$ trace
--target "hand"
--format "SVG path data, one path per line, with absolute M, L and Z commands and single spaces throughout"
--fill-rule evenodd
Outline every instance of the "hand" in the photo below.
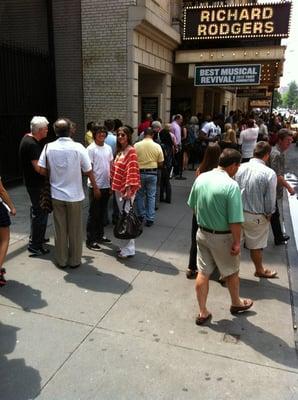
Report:
M 231 248 L 230 254 L 233 256 L 236 256 L 240 254 L 240 242 L 233 242 Z
M 296 193 L 294 188 L 292 187 L 291 186 L 288 190 L 288 191 L 290 194 L 291 195 L 295 195 Z
M 15 207 L 12 207 L 10 211 L 10 213 L 13 217 L 14 216 L 16 215 L 16 211 Z
M 101 197 L 101 193 L 100 189 L 96 187 L 97 188 L 93 188 L 93 191 L 95 199 L 99 199 Z

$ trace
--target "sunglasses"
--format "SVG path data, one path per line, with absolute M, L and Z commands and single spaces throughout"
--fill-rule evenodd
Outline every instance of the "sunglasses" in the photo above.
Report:
M 116 135 L 118 136 L 116 137 L 126 137 L 126 134 L 124 133 L 120 133 Z

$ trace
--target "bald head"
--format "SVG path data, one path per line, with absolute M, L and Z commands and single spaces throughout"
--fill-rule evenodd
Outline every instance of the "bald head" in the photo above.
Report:
M 70 135 L 71 121 L 66 118 L 60 118 L 56 120 L 53 126 L 55 133 L 58 137 L 69 137 Z

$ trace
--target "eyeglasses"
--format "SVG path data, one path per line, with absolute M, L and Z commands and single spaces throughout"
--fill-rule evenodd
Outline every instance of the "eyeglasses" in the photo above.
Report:
M 116 135 L 118 136 L 116 137 L 126 137 L 126 134 L 124 133 L 120 133 Z

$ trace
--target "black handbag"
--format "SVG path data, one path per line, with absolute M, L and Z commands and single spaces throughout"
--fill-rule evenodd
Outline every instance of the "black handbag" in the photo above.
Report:
M 115 237 L 119 239 L 134 239 L 141 235 L 143 231 L 143 227 L 142 222 L 139 218 L 134 212 L 132 203 L 130 200 L 130 208 L 127 213 L 125 210 L 126 199 L 123 204 L 122 210 L 119 216 L 117 223 L 115 224 L 113 232 Z
M 41 209 L 50 214 L 53 210 L 51 194 L 51 187 L 50 183 L 49 178 L 47 175 L 44 180 L 44 184 L 41 190 L 39 204 Z M 48 170 L 48 165 L 46 153 L 47 147 L 47 145 L 45 151 L 46 163 L 46 167 Z

